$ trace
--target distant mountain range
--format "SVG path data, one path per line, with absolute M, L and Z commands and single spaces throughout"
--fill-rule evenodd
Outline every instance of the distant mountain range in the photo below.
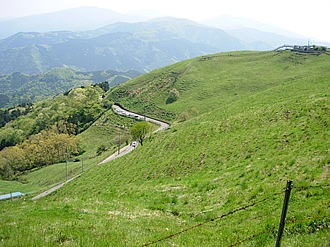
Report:
M 145 72 L 186 59 L 192 58 L 201 55 L 225 51 L 239 50 L 248 48 L 238 39 L 231 36 L 222 30 L 211 27 L 207 27 L 189 20 L 169 18 L 155 19 L 147 22 L 129 23 L 115 23 L 96 30 L 81 32 L 63 31 L 42 33 L 32 32 L 21 32 L 0 41 L 0 73 L 5 74 L 13 72 L 19 72 L 32 74 L 44 72 L 56 67 L 67 67 L 82 71 L 90 71 L 110 69 L 120 71 L 134 70 Z
M 42 73 L 57 67 L 63 67 L 83 71 L 113 70 L 120 71 L 135 70 L 143 73 L 172 63 L 202 55 L 227 51 L 240 50 L 270 50 L 284 44 L 306 44 L 308 40 L 300 36 L 278 28 L 246 19 L 224 16 L 199 23 L 184 19 L 168 18 L 149 19 L 137 13 L 133 15 L 123 15 L 112 11 L 89 7 L 82 7 L 53 13 L 0 21 L 0 37 L 6 37 L 0 41 L 0 74 L 9 74 L 15 72 L 31 74 Z

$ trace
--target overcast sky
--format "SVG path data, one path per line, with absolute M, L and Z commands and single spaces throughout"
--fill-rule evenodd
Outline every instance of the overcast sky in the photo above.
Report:
M 198 21 L 228 14 L 238 17 L 243 17 L 252 19 L 277 26 L 288 30 L 312 38 L 316 38 L 330 42 L 330 16 L 329 12 L 330 8 L 330 0 L 315 0 L 311 1 L 303 0 L 0 0 L 0 18 L 14 17 L 53 12 L 70 8 L 82 6 L 93 6 L 112 10 L 121 13 L 149 9 L 155 10 L 169 16 L 186 18 L 191 20 Z

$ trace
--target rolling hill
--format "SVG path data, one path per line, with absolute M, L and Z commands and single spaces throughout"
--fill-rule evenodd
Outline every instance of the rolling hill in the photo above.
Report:
M 105 100 L 116 102 L 133 111 L 142 113 L 171 122 L 171 129 L 151 136 L 144 144 L 128 155 L 109 163 L 90 169 L 55 193 L 36 202 L 28 200 L 35 194 L 35 186 L 23 199 L 2 202 L 0 238 L 7 247 L 21 244 L 37 246 L 49 245 L 90 246 L 235 246 L 274 246 L 282 207 L 285 186 L 288 179 L 293 180 L 293 185 L 282 246 L 329 246 L 330 223 L 329 206 L 329 153 L 330 71 L 330 58 L 328 53 L 317 55 L 280 51 L 276 52 L 234 52 L 209 55 L 188 60 L 147 73 L 113 88 L 106 95 Z M 113 114 L 110 110 L 79 136 L 83 145 L 92 146 L 107 133 L 110 139 L 117 135 L 118 131 L 128 128 L 132 123 L 112 125 Z M 30 174 L 21 178 L 25 183 L 22 188 L 39 182 L 44 170 L 38 170 L 36 175 Z M 175 88 L 179 93 L 175 101 L 168 101 L 169 94 Z M 55 164 L 52 169 L 59 168 L 65 164 Z M 89 164 L 93 164 L 93 159 L 88 159 Z

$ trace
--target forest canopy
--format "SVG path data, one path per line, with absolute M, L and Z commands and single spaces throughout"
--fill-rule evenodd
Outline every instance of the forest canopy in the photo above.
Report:
M 21 173 L 29 170 L 64 161 L 67 153 L 70 156 L 79 154 L 78 140 L 75 136 L 58 132 L 54 130 L 47 130 L 33 136 L 18 145 L 4 148 L 0 153 L 0 176 L 2 179 L 11 180 Z

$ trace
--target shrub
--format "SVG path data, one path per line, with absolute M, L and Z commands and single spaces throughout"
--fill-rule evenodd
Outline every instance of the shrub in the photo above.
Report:
M 99 155 L 105 151 L 106 151 L 106 149 L 105 145 L 102 145 L 98 147 L 97 151 L 97 155 Z
M 169 104 L 174 102 L 177 101 L 180 95 L 179 91 L 177 89 L 173 88 L 169 93 L 168 97 L 166 101 L 166 104 Z

